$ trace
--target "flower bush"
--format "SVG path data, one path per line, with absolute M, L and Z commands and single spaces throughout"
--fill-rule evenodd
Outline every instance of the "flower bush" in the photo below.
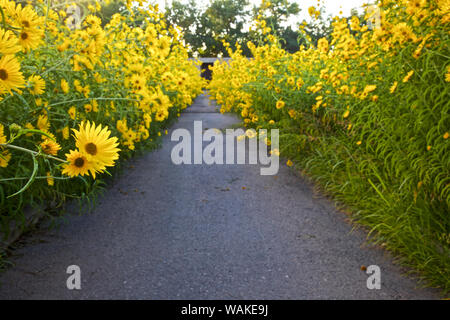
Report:
M 283 51 L 277 38 L 260 26 L 260 33 L 264 39 L 258 44 L 248 43 L 254 58 L 244 58 L 239 50 L 229 52 L 233 62 L 214 64 L 213 79 L 209 86 L 212 95 L 222 106 L 222 112 L 232 111 L 241 115 L 247 127 L 280 128 L 280 152 L 289 159 L 288 165 L 295 163 L 352 212 L 353 219 L 370 228 L 370 234 L 375 242 L 396 253 L 400 261 L 409 266 L 431 285 L 440 287 L 447 293 L 450 289 L 450 143 L 449 139 L 450 123 L 450 3 L 446 0 L 405 0 L 399 1 L 379 0 L 375 7 L 368 7 L 363 21 L 355 16 L 350 19 L 334 17 L 332 35 L 291 54 Z M 309 11 L 312 16 L 317 16 L 318 9 L 312 7 Z M 256 21 L 257 27 L 264 24 Z
M 179 30 L 167 26 L 156 8 L 144 3 L 132 6 L 130 1 L 124 10 L 114 15 L 104 27 L 96 13 L 100 8 L 100 3 L 92 3 L 86 16 L 79 24 L 70 26 L 65 4 L 39 1 L 34 4 L 20 3 L 8 0 L 0 0 L 0 219 L 1 232 L 7 236 L 11 220 L 19 224 L 24 221 L 23 208 L 28 205 L 53 203 L 55 207 L 68 198 L 88 198 L 101 184 L 101 178 L 121 160 L 131 157 L 137 150 L 155 147 L 168 124 L 177 117 L 182 109 L 186 108 L 201 91 L 203 84 L 196 66 L 190 61 Z

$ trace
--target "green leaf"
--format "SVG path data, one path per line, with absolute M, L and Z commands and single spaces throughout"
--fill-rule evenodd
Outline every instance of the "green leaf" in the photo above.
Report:
M 49 134 L 43 131 L 36 129 L 21 129 L 18 135 L 14 137 L 14 140 L 21 136 L 25 134 L 32 133 L 39 134 L 43 135 L 47 137 L 51 140 L 56 142 L 56 140 Z
M 27 190 L 30 185 L 32 184 L 35 179 L 38 169 L 38 162 L 35 155 L 33 154 L 31 154 L 33 160 L 34 168 L 33 166 L 33 171 L 31 176 L 27 183 L 17 192 L 12 195 L 11 195 L 6 198 L 10 198 L 20 194 L 26 190 Z

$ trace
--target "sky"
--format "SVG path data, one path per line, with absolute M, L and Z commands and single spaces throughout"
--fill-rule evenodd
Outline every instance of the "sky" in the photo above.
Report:
M 370 3 L 374 1 L 368 0 L 321 0 L 321 7 L 325 8 L 326 16 L 330 14 L 334 16 L 338 15 L 341 10 L 344 16 L 349 16 L 352 8 L 361 8 L 364 3 Z M 302 10 L 298 16 L 295 22 L 300 22 L 304 20 L 310 21 L 309 20 L 308 8 L 311 6 L 317 6 L 318 0 L 291 0 L 291 2 L 297 2 Z M 165 0 L 154 0 L 159 4 L 161 9 L 165 8 L 164 7 Z M 255 4 L 257 5 L 261 3 L 261 0 L 249 0 L 250 4 Z M 208 3 L 208 0 L 198 0 L 199 3 Z M 166 0 L 170 4 L 171 0 Z M 188 2 L 186 0 L 181 2 Z

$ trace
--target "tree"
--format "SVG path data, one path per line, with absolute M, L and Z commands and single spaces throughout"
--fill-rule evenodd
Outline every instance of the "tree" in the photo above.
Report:
M 299 32 L 292 30 L 292 27 L 288 25 L 291 17 L 297 15 L 301 10 L 299 6 L 296 2 L 291 2 L 288 0 L 274 0 L 270 1 L 264 1 L 258 6 L 253 6 L 253 19 L 264 20 L 267 26 L 271 28 L 271 32 L 275 34 L 280 38 L 282 46 L 286 51 L 293 52 L 298 51 L 299 47 L 298 42 Z M 251 33 L 251 38 L 255 38 L 257 36 L 253 33 Z
M 183 29 L 185 41 L 191 46 L 193 51 L 197 51 L 203 56 L 215 56 L 220 54 L 228 55 L 222 43 L 222 39 L 228 42 L 233 46 L 237 40 L 240 44 L 246 41 L 248 33 L 243 31 L 244 25 L 250 13 L 245 9 L 248 5 L 247 0 L 212 0 L 206 10 L 200 10 L 197 6 L 196 2 L 192 0 L 185 4 L 178 0 L 174 0 L 171 7 L 167 8 L 165 14 L 167 20 L 170 24 L 179 26 Z
M 111 19 L 111 17 L 115 14 L 120 12 L 126 8 L 125 1 L 126 0 L 109 0 L 111 1 L 107 4 L 103 4 L 100 11 L 96 13 L 102 20 L 102 24 L 103 28 L 106 24 L 108 24 Z
M 304 20 L 302 24 L 302 28 L 304 32 L 299 34 L 299 41 L 300 45 L 304 45 L 306 46 L 310 44 L 316 46 L 319 39 L 324 38 L 331 40 L 330 38 L 332 31 L 332 21 L 331 16 L 324 17 L 324 10 L 325 9 L 321 8 L 317 17 L 308 23 Z
M 194 0 L 190 0 L 188 3 L 184 4 L 180 1 L 174 0 L 169 8 L 166 4 L 165 18 L 169 24 L 178 26 L 182 29 L 184 34 L 184 38 L 187 44 L 189 44 L 194 51 L 198 50 L 202 45 L 202 37 L 198 34 L 199 30 L 201 13 L 198 9 Z
M 271 1 L 264 1 L 258 6 L 253 6 L 253 14 L 254 18 L 257 18 L 259 14 L 266 21 L 266 25 L 272 28 L 272 29 L 277 35 L 281 35 L 287 28 L 284 26 L 288 21 L 290 17 L 298 14 L 301 10 L 297 3 L 292 3 L 288 0 L 273 0 Z
M 267 26 L 271 28 L 271 32 L 278 36 L 284 49 L 292 53 L 299 50 L 299 44 L 305 44 L 309 43 L 298 30 L 291 27 L 289 23 L 301 10 L 297 2 L 289 0 L 280 0 L 264 1 L 261 5 L 250 7 L 247 0 L 210 0 L 209 4 L 204 10 L 198 7 L 196 0 L 190 0 L 186 4 L 180 0 L 174 0 L 171 6 L 166 7 L 165 17 L 169 24 L 180 26 L 183 30 L 186 43 L 190 45 L 193 52 L 199 52 L 201 56 L 215 56 L 219 54 L 228 55 L 226 48 L 222 45 L 222 41 L 227 41 L 235 50 L 235 44 L 239 42 L 244 55 L 250 56 L 250 52 L 246 44 L 250 40 L 256 42 L 260 37 L 255 30 L 251 31 L 245 30 L 252 19 L 264 20 Z M 319 38 L 329 36 L 331 31 L 331 18 L 324 19 L 322 14 L 319 19 L 308 24 L 304 28 L 306 34 L 311 38 L 311 42 L 316 43 Z
M 204 21 L 206 29 L 206 33 L 211 33 L 214 39 L 215 44 L 211 51 L 212 54 L 216 54 L 220 53 L 226 54 L 226 49 L 222 46 L 222 41 L 226 41 L 235 49 L 236 42 L 244 45 L 248 37 L 248 32 L 244 31 L 244 25 L 249 16 L 249 12 L 246 8 L 248 5 L 248 1 L 244 0 L 214 0 L 204 13 Z

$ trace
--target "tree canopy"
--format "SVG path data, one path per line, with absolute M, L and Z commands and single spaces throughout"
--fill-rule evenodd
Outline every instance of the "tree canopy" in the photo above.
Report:
M 258 5 L 250 5 L 248 0 L 209 0 L 208 5 L 201 7 L 199 0 L 173 0 L 170 6 L 166 5 L 164 16 L 169 25 L 180 27 L 183 31 L 185 43 L 189 46 L 191 55 L 196 52 L 201 56 L 228 56 L 227 49 L 223 46 L 224 41 L 228 43 L 232 49 L 236 49 L 236 44 L 240 45 L 244 55 L 252 56 L 247 46 L 248 41 L 257 42 L 261 35 L 252 25 L 253 20 L 264 21 L 265 25 L 270 28 L 270 32 L 277 35 L 283 48 L 292 53 L 299 50 L 300 45 L 316 44 L 321 37 L 329 38 L 331 33 L 331 17 L 325 17 L 324 11 L 317 11 L 317 17 L 309 22 L 301 21 L 297 18 L 302 9 L 297 1 L 287 0 L 279 0 L 263 1 Z M 109 21 L 112 15 L 125 9 L 125 0 L 110 0 L 107 4 L 103 4 L 96 13 L 102 20 L 103 26 Z M 76 3 L 84 8 L 95 3 L 91 0 L 81 0 Z M 351 15 L 359 16 L 357 11 L 353 11 Z M 67 0 L 54 0 L 63 3 Z
M 249 31 L 250 22 L 263 12 L 263 18 L 268 26 L 281 37 L 285 39 L 285 43 L 286 49 L 295 51 L 298 47 L 298 33 L 285 25 L 290 17 L 299 13 L 300 9 L 297 3 L 290 2 L 289 0 L 273 0 L 268 6 L 262 7 L 264 4 L 257 6 L 250 7 L 248 0 L 211 0 L 206 9 L 199 8 L 195 0 L 191 0 L 186 3 L 179 0 L 174 0 L 171 7 L 166 8 L 166 20 L 171 24 L 180 26 L 184 32 L 186 42 L 190 45 L 193 51 L 197 51 L 202 56 L 215 56 L 219 54 L 227 55 L 226 50 L 221 41 L 227 41 L 233 48 L 237 42 L 241 45 L 245 55 L 250 53 L 246 45 L 247 41 L 256 39 L 255 31 Z

